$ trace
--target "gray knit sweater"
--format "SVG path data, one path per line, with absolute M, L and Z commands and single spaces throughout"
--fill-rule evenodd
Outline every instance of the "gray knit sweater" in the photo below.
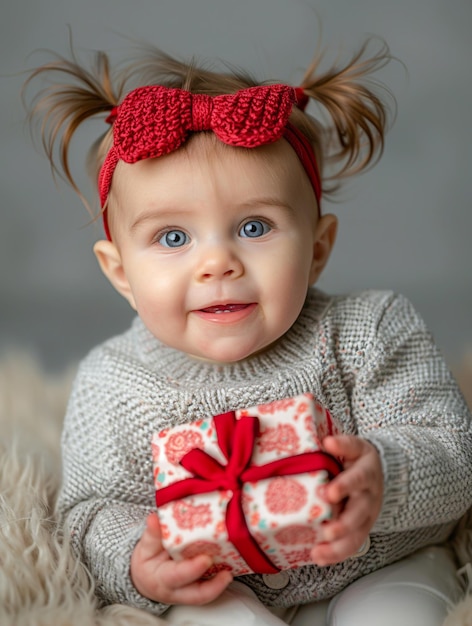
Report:
M 154 506 L 150 440 L 154 431 L 235 409 L 269 402 L 309 391 L 328 408 L 346 433 L 356 434 L 374 443 L 380 454 L 386 481 L 382 511 L 371 533 L 371 546 L 366 555 L 329 567 L 306 566 L 289 571 L 289 584 L 282 589 L 270 589 L 259 574 L 241 577 L 266 605 L 287 606 L 331 597 L 355 579 L 407 555 L 420 547 L 446 540 L 455 523 L 472 504 L 472 424 L 465 402 L 421 319 L 406 299 L 388 292 L 369 292 L 333 298 L 313 288 L 296 323 L 271 349 L 236 364 L 217 365 L 195 360 L 157 341 L 137 318 L 129 330 L 97 347 L 82 361 L 73 389 L 65 421 L 63 437 L 64 476 L 58 507 L 70 528 L 73 546 L 88 566 L 97 584 L 97 593 L 105 604 L 126 603 L 160 615 L 167 607 L 141 597 L 134 588 L 129 575 L 130 555 L 144 528 L 144 519 Z

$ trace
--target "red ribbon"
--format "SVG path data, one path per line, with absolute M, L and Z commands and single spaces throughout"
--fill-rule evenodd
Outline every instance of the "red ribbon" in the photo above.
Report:
M 223 142 L 229 145 L 250 148 L 272 143 L 284 137 L 294 149 L 308 176 L 314 190 L 318 211 L 321 198 L 321 181 L 316 158 L 312 145 L 303 132 L 288 122 L 294 103 L 303 111 L 309 99 L 301 87 L 295 88 L 281 84 L 270 85 L 249 87 L 230 94 L 212 96 L 205 94 L 195 94 L 184 90 L 157 85 L 140 87 L 129 93 L 119 105 L 113 107 L 105 121 L 113 126 L 113 143 L 106 156 L 99 172 L 98 186 L 101 206 L 105 209 L 113 175 L 118 162 L 135 163 L 143 159 L 156 158 L 177 150 L 187 139 L 191 132 L 210 130 Z M 103 218 L 106 237 L 111 240 L 106 209 Z
M 194 94 L 189 91 L 157 85 L 139 87 L 128 94 L 120 105 L 114 108 L 106 120 L 113 125 L 113 143 L 103 163 L 99 176 L 100 205 L 104 207 L 109 191 L 113 173 L 119 160 L 134 164 L 143 159 L 160 157 L 176 150 L 185 142 L 190 132 L 210 130 L 223 142 L 232 146 L 255 147 L 276 141 L 282 137 L 296 98 L 295 89 L 287 85 L 277 84 L 242 89 L 233 94 L 211 96 L 204 94 Z
M 276 573 L 280 571 L 265 554 L 251 534 L 246 521 L 242 506 L 242 491 L 244 483 L 257 481 L 272 477 L 297 474 L 322 470 L 326 470 L 330 478 L 336 476 L 342 469 L 338 461 L 330 455 L 318 450 L 276 460 L 263 465 L 250 465 L 256 438 L 259 433 L 259 419 L 254 416 L 244 416 L 237 420 L 234 411 L 214 416 L 214 422 L 219 446 L 228 462 L 225 466 L 201 449 L 193 449 L 184 456 L 180 462 L 185 469 L 193 474 L 193 477 L 187 478 L 162 488 L 156 491 L 156 503 L 158 507 L 192 495 L 212 492 L 218 490 L 232 490 L 232 496 L 227 505 L 225 521 L 229 539 L 244 559 L 252 571 L 258 573 Z

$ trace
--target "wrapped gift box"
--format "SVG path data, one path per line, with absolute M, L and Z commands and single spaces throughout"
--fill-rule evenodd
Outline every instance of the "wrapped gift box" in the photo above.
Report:
M 309 393 L 295 397 L 224 414 L 161 431 L 153 435 L 152 446 L 156 500 L 165 548 L 174 559 L 188 558 L 203 553 L 211 555 L 215 564 L 211 571 L 228 568 L 235 576 L 251 573 L 271 573 L 310 563 L 310 552 L 316 541 L 318 525 L 332 516 L 331 508 L 320 496 L 320 488 L 341 469 L 339 462 L 320 450 L 320 441 L 326 435 L 338 432 L 331 416 Z

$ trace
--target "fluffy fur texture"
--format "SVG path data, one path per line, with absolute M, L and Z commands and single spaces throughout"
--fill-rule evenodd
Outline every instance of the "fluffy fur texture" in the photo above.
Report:
M 63 415 L 72 377 L 72 371 L 55 378 L 47 377 L 32 359 L 24 355 L 6 357 L 0 365 L 0 625 L 7 626 L 154 626 L 166 624 L 162 620 L 143 612 L 123 606 L 115 606 L 99 609 L 93 595 L 93 585 L 85 568 L 73 556 L 65 538 L 61 537 L 53 516 L 53 506 L 60 479 L 59 440 Z
M 138 610 L 116 605 L 102 609 L 98 607 L 93 594 L 93 584 L 84 566 L 74 558 L 66 539 L 62 537 L 54 519 L 53 509 L 60 478 L 59 441 L 62 421 L 74 368 L 54 377 L 46 375 L 36 361 L 27 355 L 7 355 L 0 363 L 0 625 L 5 626 L 152 626 L 166 625 L 165 621 Z M 459 558 L 463 564 L 472 559 L 472 516 L 470 512 L 454 542 Z M 444 626 L 472 626 L 472 595 L 468 595 L 445 620 Z M 472 351 L 456 374 L 468 399 L 472 402 Z

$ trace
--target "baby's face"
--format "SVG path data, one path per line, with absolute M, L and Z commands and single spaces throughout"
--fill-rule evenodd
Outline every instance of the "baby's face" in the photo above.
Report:
M 149 330 L 164 343 L 193 356 L 217 362 L 236 362 L 262 350 L 280 338 L 295 322 L 304 303 L 308 286 L 315 281 L 320 271 L 318 234 L 320 225 L 312 188 L 295 154 L 285 141 L 249 151 L 216 146 L 213 140 L 196 138 L 187 148 L 160 159 L 145 160 L 132 165 L 120 163 L 115 173 L 110 198 L 109 217 L 113 240 L 121 265 L 119 280 L 110 279 L 136 310 Z

